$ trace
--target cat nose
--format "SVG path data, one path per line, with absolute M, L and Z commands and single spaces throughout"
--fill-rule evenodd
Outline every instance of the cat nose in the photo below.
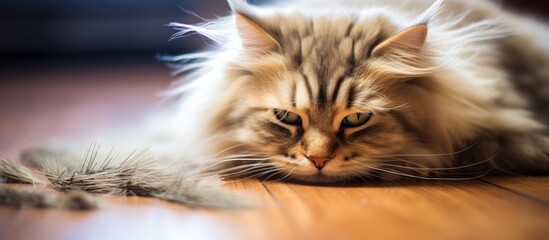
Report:
M 311 156 L 307 158 L 311 161 L 318 170 L 320 170 L 325 166 L 326 162 L 330 160 L 330 157 L 326 156 Z

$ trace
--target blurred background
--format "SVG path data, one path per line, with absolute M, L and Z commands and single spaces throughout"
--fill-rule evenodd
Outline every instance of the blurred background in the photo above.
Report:
M 225 15 L 229 12 L 227 3 L 223 0 L 46 0 L 27 0 L 13 1 L 1 0 L 0 5 L 0 52 L 3 63 L 25 64 L 34 61 L 39 62 L 57 60 L 104 59 L 113 58 L 136 58 L 153 59 L 156 53 L 179 53 L 193 51 L 202 45 L 200 39 L 193 38 L 168 42 L 167 40 L 174 32 L 165 25 L 171 22 L 197 22 L 201 20 L 183 10 L 189 10 L 205 18 L 212 18 Z M 502 4 L 543 16 L 549 13 L 549 5 L 548 1 L 522 0 L 505 0 Z M 266 1 L 253 1 L 259 5 Z
M 24 0 L 14 1 L 0 0 L 0 150 L 13 149 L 23 144 L 28 145 L 50 135 L 82 134 L 95 127 L 107 124 L 124 124 L 144 114 L 145 109 L 154 108 L 157 97 L 156 93 L 168 87 L 173 78 L 168 68 L 156 59 L 156 54 L 178 54 L 195 51 L 204 46 L 203 40 L 197 36 L 171 41 L 167 41 L 174 31 L 165 25 L 171 22 L 195 23 L 201 20 L 185 10 L 191 11 L 204 18 L 215 18 L 229 13 L 228 4 L 223 0 Z M 549 12 L 548 1 L 522 0 L 505 0 L 503 6 L 545 18 Z M 253 4 L 265 4 L 268 0 L 255 0 Z
M 8 1 L 2 0 L 0 4 L 0 52 L 3 63 L 26 64 L 30 62 L 47 63 L 52 61 L 77 60 L 100 60 L 121 58 L 126 59 L 142 58 L 154 60 L 155 53 L 182 53 L 196 50 L 203 43 L 199 37 L 184 40 L 172 41 L 167 41 L 174 31 L 165 25 L 171 22 L 179 22 L 192 23 L 201 21 L 188 11 L 191 11 L 204 18 L 212 18 L 229 14 L 228 4 L 223 0 L 47 0 L 32 0 Z M 253 1 L 260 4 L 267 1 Z
M 26 66 L 30 63 L 47 64 L 58 62 L 71 62 L 85 60 L 106 60 L 123 59 L 127 60 L 146 59 L 153 61 L 156 53 L 177 54 L 197 50 L 203 42 L 197 37 L 173 41 L 166 41 L 174 31 L 164 25 L 173 22 L 193 23 L 201 20 L 184 10 L 191 11 L 206 19 L 229 14 L 228 6 L 225 0 L 46 0 L 30 0 L 12 1 L 2 0 L 0 4 L 0 53 L 2 66 L 17 65 Z M 504 0 L 503 5 L 540 16 L 545 16 L 549 11 L 548 1 L 524 0 Z M 254 4 L 263 4 L 266 0 L 255 0 Z

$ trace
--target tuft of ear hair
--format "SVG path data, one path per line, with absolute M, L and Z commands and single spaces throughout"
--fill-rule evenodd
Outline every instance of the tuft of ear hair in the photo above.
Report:
M 429 27 L 425 24 L 420 24 L 406 29 L 387 39 L 373 49 L 371 55 L 373 59 L 369 64 L 369 75 L 377 81 L 389 81 L 404 80 L 427 75 L 435 71 L 438 66 L 429 59 L 434 56 L 429 48 L 425 45 Z
M 242 46 L 247 53 L 253 55 L 261 54 L 270 51 L 277 49 L 279 46 L 278 42 L 269 34 L 259 26 L 247 17 L 239 13 L 235 13 L 235 22 L 237 30 L 241 40 Z
M 229 6 L 233 13 L 237 14 L 236 13 L 248 16 L 252 15 L 253 13 L 252 7 L 248 4 L 246 0 L 227 0 L 227 2 L 229 5 Z
M 374 48 L 372 52 L 372 57 L 379 56 L 387 55 L 406 56 L 415 55 L 420 53 L 425 43 L 427 37 L 428 29 L 426 24 L 421 24 L 409 28 L 386 40 Z

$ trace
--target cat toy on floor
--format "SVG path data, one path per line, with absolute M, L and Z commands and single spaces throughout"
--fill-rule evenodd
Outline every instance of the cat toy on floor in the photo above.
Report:
M 61 162 L 52 151 L 46 150 L 29 150 L 22 157 L 24 162 L 33 167 L 28 167 L 5 157 L 0 159 L 0 178 L 6 183 L 13 183 L 49 186 L 58 192 L 47 190 L 41 191 L 27 190 L 22 187 L 14 188 L 0 183 L 0 205 L 7 205 L 17 207 L 79 209 L 92 209 L 97 207 L 97 202 L 91 194 L 105 194 L 119 196 L 132 196 L 151 197 L 193 206 L 223 208 L 232 208 L 244 206 L 242 200 L 234 193 L 223 189 L 220 185 L 219 175 L 200 171 L 201 168 L 195 165 L 186 167 L 169 168 L 165 166 L 160 166 L 147 150 L 133 152 L 126 156 L 114 155 L 114 149 L 110 151 L 105 159 L 98 160 L 99 146 L 94 144 L 86 152 L 80 164 L 73 164 L 80 159 L 65 159 Z M 62 196 L 59 192 L 70 193 Z

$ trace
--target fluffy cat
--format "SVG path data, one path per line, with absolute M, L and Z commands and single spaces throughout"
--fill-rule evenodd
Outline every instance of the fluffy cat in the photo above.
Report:
M 30 151 L 22 157 L 24 162 L 41 169 L 50 185 L 59 190 L 146 196 L 199 206 L 236 206 L 233 195 L 220 191 L 211 175 L 261 177 L 273 180 L 290 179 L 303 182 L 336 182 L 354 179 L 378 178 L 391 180 L 402 177 L 429 179 L 466 179 L 492 173 L 549 173 L 549 167 L 549 74 L 549 29 L 540 22 L 504 11 L 490 1 L 465 0 L 352 0 L 340 1 L 318 0 L 285 1 L 270 6 L 256 7 L 239 0 L 228 0 L 234 14 L 195 25 L 171 23 L 178 30 L 173 39 L 197 33 L 213 41 L 219 48 L 165 59 L 182 65 L 178 71 L 186 75 L 167 95 L 181 99 L 176 108 L 137 131 L 160 159 L 180 166 L 172 167 L 139 154 L 126 157 L 100 156 L 95 145 L 87 151 L 83 163 L 74 163 L 75 155 L 39 150 Z M 4 188 L 0 192 L 0 204 L 19 206 L 40 206 L 63 207 L 50 204 L 52 197 Z M 22 165 L 0 158 L 0 176 L 10 182 L 43 183 L 43 179 Z M 116 145 L 133 145 L 138 136 L 131 139 L 107 138 Z M 67 204 L 78 206 L 79 200 L 68 197 Z M 49 156 L 57 161 L 48 163 L 44 156 Z M 95 159 L 106 159 L 102 164 Z
M 168 94 L 184 98 L 174 122 L 184 134 L 176 143 L 188 160 L 210 155 L 217 157 L 222 168 L 256 176 L 277 176 L 307 182 L 334 182 L 355 178 L 378 177 L 384 179 L 407 177 L 432 179 L 451 178 L 455 175 L 474 177 L 496 172 L 529 173 L 545 173 L 549 171 L 549 140 L 547 128 L 549 121 L 549 66 L 549 30 L 539 22 L 504 11 L 492 2 L 452 0 L 443 1 L 411 0 L 285 1 L 265 7 L 250 6 L 243 1 L 229 0 L 234 15 L 194 25 L 172 23 L 179 31 L 173 38 L 199 33 L 220 46 L 216 49 L 172 58 L 184 65 L 179 72 L 191 72 Z

